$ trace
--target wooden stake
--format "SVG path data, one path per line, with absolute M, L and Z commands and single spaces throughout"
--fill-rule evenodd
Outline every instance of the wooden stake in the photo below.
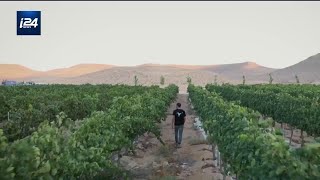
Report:
M 304 145 L 304 141 L 303 130 L 299 130 L 301 131 L 301 147 L 305 146 Z
M 293 128 L 294 127 L 290 126 L 291 128 L 291 133 L 289 146 L 290 144 L 291 146 L 293 134 Z

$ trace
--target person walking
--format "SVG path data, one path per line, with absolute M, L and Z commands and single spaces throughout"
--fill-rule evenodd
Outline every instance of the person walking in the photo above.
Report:
M 181 147 L 182 137 L 184 125 L 186 119 L 186 115 L 185 111 L 181 108 L 181 103 L 177 103 L 176 105 L 176 109 L 173 111 L 172 128 L 173 129 L 174 127 L 175 133 L 175 137 L 176 147 L 179 148 Z

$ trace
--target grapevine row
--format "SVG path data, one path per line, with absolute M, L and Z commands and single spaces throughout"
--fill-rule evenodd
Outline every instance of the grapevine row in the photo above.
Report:
M 57 120 L 53 122 L 46 121 L 41 124 L 38 129 L 29 136 L 9 144 L 1 129 L 0 133 L 0 179 L 84 179 L 93 178 L 102 173 L 107 174 L 109 179 L 114 179 L 117 171 L 117 167 L 112 158 L 114 153 L 124 148 L 130 148 L 135 138 L 140 135 L 146 132 L 153 132 L 159 139 L 160 135 L 160 131 L 157 126 L 157 122 L 164 117 L 168 106 L 175 97 L 178 91 L 177 86 L 171 85 L 164 89 L 153 87 L 149 90 L 139 95 L 118 97 L 114 98 L 111 107 L 104 112 L 100 111 L 95 112 L 89 117 L 81 121 L 76 122 L 65 117 L 64 113 L 61 113 Z
M 288 145 L 284 140 L 282 136 L 277 136 L 272 129 L 269 128 L 270 124 L 266 121 L 260 120 L 260 114 L 259 113 L 233 103 L 225 101 L 217 93 L 208 91 L 193 85 L 189 85 L 188 92 L 196 111 L 202 120 L 204 128 L 212 142 L 218 146 L 224 164 L 227 164 L 226 170 L 231 172 L 237 175 L 238 179 L 290 179 L 294 180 L 315 179 L 320 179 L 320 170 L 318 165 L 320 161 L 320 157 L 314 157 L 313 152 L 318 150 L 320 146 L 310 146 L 296 150 L 291 150 Z
M 91 115 L 92 112 L 97 111 L 103 111 L 110 107 L 114 97 L 126 95 L 131 96 L 136 94 L 140 94 L 149 89 L 147 87 L 137 86 L 132 87 L 124 85 L 45 85 L 38 85 L 36 86 L 28 86 L 0 87 L 0 128 L 3 128 L 9 141 L 13 141 L 25 137 L 35 131 L 39 124 L 45 120 L 53 121 L 60 112 L 64 112 L 67 116 L 73 120 L 82 119 Z
M 320 106 L 319 102 L 315 99 L 311 99 L 303 96 L 293 96 L 289 94 L 284 92 L 274 93 L 273 91 L 269 91 L 257 90 L 253 88 L 241 88 L 237 86 L 229 85 L 223 85 L 219 86 L 213 85 L 207 85 L 206 88 L 210 91 L 215 91 L 221 94 L 225 99 L 233 101 L 239 101 L 241 105 L 254 109 L 267 116 L 271 117 L 275 120 L 280 123 L 286 123 L 293 127 L 294 127 L 306 132 L 311 135 L 318 136 L 320 135 Z
M 253 85 L 234 85 L 242 89 L 250 89 L 258 91 L 271 91 L 274 93 L 287 93 L 295 97 L 303 96 L 308 98 L 313 99 L 319 100 L 320 88 L 320 86 L 319 85 L 309 84 L 257 84 Z

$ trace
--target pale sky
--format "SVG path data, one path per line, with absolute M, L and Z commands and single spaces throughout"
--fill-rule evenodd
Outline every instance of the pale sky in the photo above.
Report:
M 20 64 L 38 70 L 45 70 L 70 66 L 81 63 L 96 63 L 120 65 L 134 65 L 148 63 L 173 64 L 220 64 L 252 61 L 264 66 L 276 68 L 281 68 L 289 66 L 320 52 L 320 2 L 182 2 L 91 2 L 0 2 L 0 63 Z M 16 13 L 20 10 L 41 10 L 41 36 L 16 36 Z

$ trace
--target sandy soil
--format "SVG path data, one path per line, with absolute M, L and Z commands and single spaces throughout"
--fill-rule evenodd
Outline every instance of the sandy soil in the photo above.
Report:
M 162 133 L 162 140 L 166 143 L 163 146 L 153 135 L 146 135 L 139 138 L 139 142 L 137 146 L 136 154 L 126 158 L 130 160 L 123 163 L 125 166 L 133 162 L 133 164 L 130 171 L 134 179 L 180 179 L 215 180 L 222 179 L 222 175 L 216 167 L 211 166 L 215 163 L 212 159 L 212 152 L 210 151 L 211 147 L 204 143 L 202 135 L 199 131 L 195 129 L 193 123 L 194 123 L 195 115 L 188 101 L 188 94 L 179 94 L 175 102 L 173 102 L 168 110 L 168 115 L 165 121 L 162 122 L 160 126 Z M 181 103 L 183 108 L 187 114 L 187 120 L 185 124 L 183 135 L 182 148 L 174 148 L 174 131 L 171 127 L 172 113 L 177 102 Z M 202 144 L 194 143 L 195 142 L 202 142 Z

